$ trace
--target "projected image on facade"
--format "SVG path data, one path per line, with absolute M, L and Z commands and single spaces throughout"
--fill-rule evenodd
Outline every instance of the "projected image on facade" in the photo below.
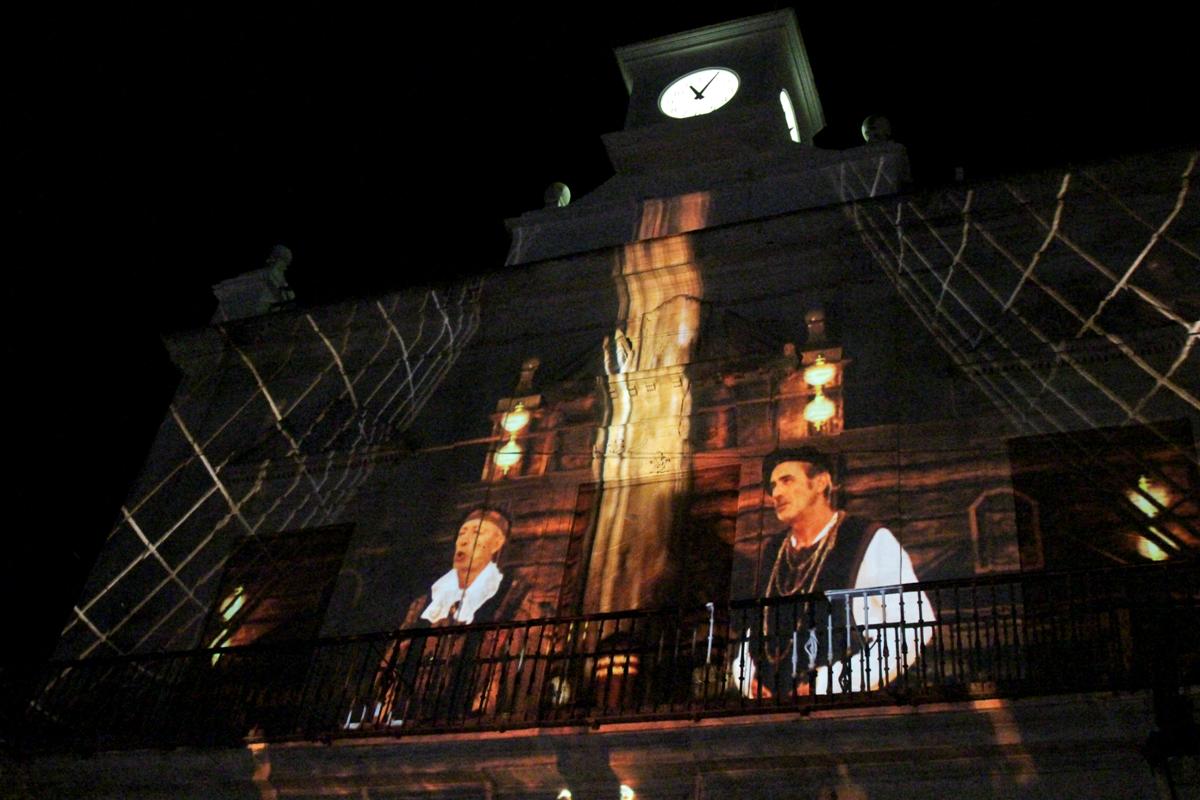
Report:
M 276 248 L 264 268 L 222 280 L 210 324 L 164 338 L 181 378 L 155 439 L 43 675 L 0 675 L 4 690 L 1 764 L 39 773 L 14 791 L 55 797 L 110 796 L 621 798 L 830 797 L 1150 797 L 1173 791 L 1171 765 L 1195 754 L 1200 658 L 1200 210 L 1195 147 L 990 177 L 974 170 L 1015 164 L 1014 150 L 985 159 L 963 125 L 939 128 L 910 171 L 911 111 L 894 130 L 881 114 L 846 119 L 849 96 L 827 123 L 794 11 L 787 9 L 628 45 L 614 54 L 629 100 L 623 128 L 601 137 L 613 172 L 592 185 L 549 184 L 540 204 L 509 220 L 509 255 L 488 261 L 472 218 L 505 181 L 458 182 L 453 164 L 440 177 L 449 205 L 384 193 L 368 225 L 401 247 L 340 246 L 292 241 L 313 269 L 289 288 L 287 248 Z M 513 174 L 542 172 L 524 153 L 550 157 L 570 143 L 561 111 L 503 160 Z M 594 93 L 562 49 L 604 36 L 611 15 L 543 49 L 573 97 Z M 1012 57 L 1027 31 L 1049 44 L 1071 38 L 1013 15 L 998 62 L 1033 75 L 1039 61 Z M 822 51 L 855 63 L 884 63 L 863 26 L 841 27 Z M 317 304 L 311 293 L 368 273 L 389 291 Z M 1027 86 L 1002 69 L 957 81 L 960 87 Z M 1020 115 L 1039 99 L 1019 91 L 988 104 Z M 925 184 L 928 152 L 939 153 L 948 183 Z M 1040 99 L 1069 104 L 1070 82 L 1050 81 Z M 872 97 L 897 75 L 872 68 L 864 83 Z M 956 66 L 933 47 L 926 62 L 952 80 Z M 435 112 L 398 120 L 413 131 L 441 124 Z M 83 421 L 96 387 L 83 385 L 71 412 Z M 970 90 L 936 94 L 969 116 Z M 501 80 L 471 88 L 484 104 Z M 1081 139 L 1071 158 L 1100 150 Z
M 455 542 L 451 569 L 434 582 L 427 593 L 414 600 L 400 627 L 407 628 L 420 626 L 466 624 L 529 618 L 538 615 L 535 607 L 527 605 L 528 589 L 520 580 L 501 572 L 498 562 L 512 524 L 501 512 L 489 509 L 479 509 L 470 513 L 460 527 Z
M 668 203 L 653 202 L 645 204 L 637 241 L 620 251 L 613 273 L 619 304 L 614 334 L 603 339 L 604 425 L 597 429 L 592 470 L 598 482 L 598 505 L 587 562 L 582 609 L 585 613 L 669 604 L 671 539 L 692 464 L 689 427 L 692 397 L 687 369 L 699 328 L 699 310 L 704 288 L 687 236 L 671 234 L 703 225 L 707 197 L 692 194 Z
M 765 542 L 763 566 L 767 566 L 764 597 L 787 597 L 841 589 L 861 589 L 918 582 L 910 558 L 889 528 L 833 508 L 834 472 L 830 457 L 812 447 L 779 450 L 766 457 L 762 466 L 774 514 L 783 529 Z M 744 653 L 736 665 L 740 686 L 748 696 L 771 696 L 789 685 L 805 691 L 829 692 L 835 687 L 848 690 L 878 687 L 884 679 L 877 674 L 872 685 L 864 672 L 854 671 L 854 659 L 869 660 L 868 651 L 880 638 L 871 628 L 901 623 L 901 606 L 906 603 L 912 611 L 923 605 L 926 610 L 919 627 L 901 630 L 903 657 L 895 665 L 898 670 L 906 670 L 930 636 L 935 618 L 928 599 L 919 592 L 867 593 L 845 598 L 842 613 L 852 616 L 859 630 L 851 639 L 851 645 L 839 649 L 840 661 L 830 663 L 814 626 L 801 628 L 807 644 L 810 630 L 813 650 L 807 666 L 811 681 L 794 674 L 781 677 L 782 657 L 777 648 L 764 643 L 757 670 Z M 779 621 L 779 614 L 764 608 L 761 632 L 763 642 L 787 641 L 772 629 Z
M 1183 379 L 1196 354 L 1183 320 L 1192 300 L 1131 279 L 1146 265 L 1198 264 L 1179 240 L 1160 236 L 1130 272 L 1131 319 L 1164 321 L 1133 335 L 1110 299 L 1091 326 L 1068 329 L 1060 315 L 1035 323 L 1024 307 L 1082 306 L 1086 276 L 1118 275 L 1083 248 L 1079 231 L 1056 261 L 1037 255 L 1039 224 L 1006 244 L 972 216 L 961 252 L 946 246 L 952 224 L 905 198 L 900 223 L 874 200 L 755 221 L 752 233 L 712 223 L 723 211 L 721 198 L 702 192 L 639 201 L 623 244 L 528 264 L 459 286 L 228 321 L 171 341 L 186 374 L 149 460 L 59 646 L 61 656 L 132 655 L 158 648 L 201 649 L 185 668 L 130 667 L 129 686 L 149 672 L 154 686 L 199 685 L 232 728 L 291 729 L 281 710 L 306 691 L 314 727 L 398 733 L 680 712 L 690 708 L 758 708 L 892 696 L 931 697 L 1027 680 L 1031 664 L 1076 676 L 1132 672 L 1136 664 L 1111 644 L 1141 641 L 1134 617 L 1099 613 L 1061 640 L 1057 596 L 1032 584 L 1071 569 L 1191 564 L 1200 552 L 1194 385 Z M 316 648 L 302 656 L 253 656 L 256 647 Z M 52 680 L 65 688 L 91 674 L 73 665 Z M 45 702 L 47 718 L 69 719 L 76 707 Z M 1018 190 L 1044 197 L 1050 189 L 1032 178 Z M 1012 252 L 1030 253 L 1015 279 Z M 869 173 L 846 169 L 845 180 L 870 182 Z M 1088 585 L 1088 604 L 1111 591 Z M 997 287 L 1011 277 L 1008 305 Z
M 1197 503 L 1197 473 L 1190 425 L 1182 420 L 1159 422 L 1155 427 L 1133 426 L 1018 438 L 1010 442 L 1014 485 L 1031 509 L 1036 509 L 1037 523 L 1028 513 L 1019 521 L 1018 532 L 1024 553 L 1032 550 L 1035 537 L 1041 548 L 1043 566 L 1049 569 L 1067 569 L 1084 565 L 1119 565 L 1159 562 L 1188 557 L 1200 550 L 1200 508 Z
M 220 599 L 218 585 L 236 549 L 277 533 L 362 521 L 353 509 L 361 491 L 370 489 L 376 453 L 401 441 L 474 335 L 479 323 L 479 282 L 462 286 L 227 322 L 176 337 L 168 343 L 184 375 L 141 477 L 134 487 L 92 576 L 61 637 L 60 653 L 74 656 L 107 655 L 200 645 L 203 625 Z M 272 552 L 271 559 L 288 559 L 287 550 Z
M 576 307 L 519 305 L 518 285 L 498 276 L 460 293 L 430 292 L 413 307 L 354 304 L 335 316 L 296 315 L 291 347 L 278 350 L 257 344 L 283 317 L 226 325 L 211 344 L 227 355 L 221 381 L 204 377 L 205 339 L 176 345 L 199 371 L 178 400 L 139 495 L 114 535 L 151 542 L 155 555 L 103 578 L 66 632 L 89 653 L 103 640 L 122 650 L 157 640 L 206 644 L 220 632 L 198 629 L 219 597 L 228 546 L 283 526 L 344 522 L 356 526 L 324 630 L 346 631 L 474 620 L 473 603 L 509 610 L 487 619 L 519 619 L 704 603 L 1045 568 L 1072 563 L 1056 542 L 1074 536 L 1100 559 L 1163 561 L 1196 550 L 1193 454 L 1184 429 L 1163 438 L 1166 423 L 1143 417 L 1143 434 L 1107 438 L 1125 456 L 1092 456 L 1098 446 L 1068 431 L 1059 440 L 1023 438 L 1029 426 L 982 432 L 963 421 L 940 417 L 934 397 L 946 381 L 898 381 L 896 375 L 932 374 L 925 345 L 889 339 L 875 320 L 906 314 L 888 282 L 846 283 L 838 256 L 806 252 L 802 261 L 731 262 L 698 235 L 712 211 L 712 198 L 697 194 L 643 204 L 635 242 L 577 265 L 606 300 L 592 303 L 557 348 L 548 341 Z M 774 497 L 760 459 L 768 452 L 810 443 L 839 462 L 837 511 L 888 531 L 891 570 L 804 568 L 829 555 L 780 545 L 790 501 Z M 1045 463 L 1042 453 L 1066 453 L 1074 465 L 1100 458 L 1088 475 L 1113 477 L 1089 508 L 1115 508 L 1114 516 L 1090 521 L 1086 538 L 1043 490 L 1072 471 Z M 470 556 L 484 565 L 464 583 L 445 570 L 464 519 L 478 528 Z M 713 469 L 723 474 L 719 530 L 696 525 Z M 1039 405 L 1044 427 L 1095 419 L 1083 406 Z M 1040 362 L 1017 360 L 994 373 L 966 370 L 975 383 L 1037 374 Z M 1188 385 L 1164 376 L 1160 391 L 1138 401 L 1143 409 L 1165 398 L 1191 399 Z M 241 402 L 209 412 L 207 390 L 245 384 Z M 157 588 L 127 602 L 157 563 L 168 568 Z M 350 502 L 361 493 L 387 498 L 376 515 Z M 428 444 L 438 459 L 410 475 L 407 464 Z M 1102 368 L 1076 362 L 1076 372 L 1100 388 Z M 1021 290 L 1060 297 L 1047 277 Z M 864 205 L 855 224 L 869 240 L 872 209 Z M 401 438 L 419 417 L 426 441 Z M 866 310 L 849 302 L 849 289 L 873 302 Z M 981 403 L 958 383 L 956 403 Z M 482 324 L 484 348 L 468 347 Z M 1150 304 L 1164 313 L 1183 298 Z M 498 509 L 495 519 L 470 515 L 479 509 Z M 968 299 L 950 283 L 945 298 Z M 747 291 L 746 273 L 765 288 Z M 518 323 L 521 335 L 496 335 Z M 85 634 L 113 629 L 116 639 Z M 915 298 L 901 281 L 899 298 Z M 1119 396 L 1096 388 L 1106 402 Z

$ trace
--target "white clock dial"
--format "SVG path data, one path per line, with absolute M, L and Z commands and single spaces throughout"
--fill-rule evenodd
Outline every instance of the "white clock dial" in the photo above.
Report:
M 727 68 L 711 67 L 694 71 L 677 79 L 667 86 L 659 96 L 659 107 L 662 113 L 670 117 L 680 119 L 706 114 L 720 108 L 729 102 L 737 92 L 740 82 L 736 73 Z

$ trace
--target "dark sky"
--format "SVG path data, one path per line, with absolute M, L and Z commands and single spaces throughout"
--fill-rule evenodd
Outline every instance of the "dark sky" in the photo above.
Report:
M 545 185 L 562 179 L 579 197 L 609 175 L 599 135 L 622 127 L 624 90 L 611 48 L 779 6 L 744 3 L 729 11 L 644 10 L 653 4 L 518 6 L 480 12 L 448 2 L 441 11 L 349 12 L 336 3 L 291 3 L 275 11 L 160 10 L 35 11 L 6 25 L 7 113 L 6 179 L 11 205 L 5 357 L 13 369 L 5 396 L 21 480 L 9 495 L 17 511 L 8 536 L 17 550 L 3 576 L 7 592 L 20 589 L 16 574 L 35 583 L 43 610 L 25 622 L 30 652 L 46 651 L 149 446 L 174 387 L 174 372 L 157 337 L 164 331 L 204 325 L 212 314 L 211 284 L 259 266 L 274 243 L 286 243 L 296 255 L 289 277 L 302 302 L 313 303 L 502 266 L 507 244 L 503 220 L 540 205 Z M 913 13 L 914 4 L 831 3 L 796 9 L 828 121 L 817 144 L 834 149 L 855 145 L 863 116 L 878 111 L 891 117 L 897 139 L 909 146 L 917 183 L 945 182 L 962 165 L 968 179 L 1195 142 L 1195 24 L 1154 3 L 1124 4 L 1121 16 L 1090 3 L 1053 11 L 1044 3 L 962 3 Z

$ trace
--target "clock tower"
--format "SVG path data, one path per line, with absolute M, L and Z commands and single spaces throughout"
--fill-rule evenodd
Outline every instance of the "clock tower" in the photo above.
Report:
M 508 222 L 514 236 L 508 263 L 515 265 L 594 251 L 607 254 L 618 309 L 598 338 L 603 374 L 595 375 L 600 422 L 590 448 L 595 512 L 581 551 L 578 601 L 566 613 L 616 612 L 678 603 L 679 575 L 689 571 L 678 554 L 704 538 L 693 532 L 685 535 L 681 514 L 695 493 L 698 457 L 707 468 L 733 464 L 695 445 L 705 437 L 692 429 L 696 400 L 712 386 L 714 363 L 702 343 L 723 338 L 708 329 L 723 278 L 717 262 L 756 244 L 758 232 L 735 226 L 801 210 L 894 192 L 907 165 L 903 147 L 889 143 L 825 152 L 810 143 L 823 124 L 823 115 L 794 13 L 789 10 L 733 21 L 621 48 L 615 52 L 630 99 L 623 130 L 603 136 L 616 175 L 575 203 L 549 206 Z M 782 432 L 790 436 L 840 433 L 841 350 L 833 346 L 803 353 L 802 364 L 829 372 L 828 381 L 799 384 L 799 372 L 778 403 Z M 698 248 L 699 232 L 721 227 L 725 244 L 720 255 Z M 806 264 L 807 280 L 816 285 L 822 279 Z M 710 538 L 714 553 L 730 545 Z
M 693 30 L 619 48 L 615 52 L 630 99 L 623 129 L 602 137 L 616 175 L 572 205 L 535 210 L 507 223 L 514 237 L 507 263 L 517 264 L 645 239 L 644 203 L 701 195 L 706 213 L 682 218 L 656 232 L 674 234 L 895 192 L 908 172 L 904 147 L 888 141 L 842 151 L 824 151 L 811 143 L 824 124 L 824 116 L 794 11 L 788 9 Z
M 822 109 L 793 10 L 787 9 L 622 47 L 615 51 L 630 98 L 625 131 L 657 131 L 665 136 L 681 131 L 694 135 L 700 127 L 740 127 L 751 118 L 764 125 L 762 143 L 790 141 L 809 143 L 824 124 Z M 668 118 L 694 118 L 714 114 L 692 126 L 669 123 Z

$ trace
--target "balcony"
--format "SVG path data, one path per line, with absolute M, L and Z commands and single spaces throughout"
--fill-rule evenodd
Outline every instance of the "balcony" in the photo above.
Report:
M 1153 690 L 1157 696 L 1200 684 L 1200 565 L 1183 563 L 1054 574 L 1026 574 L 833 592 L 686 610 L 640 611 L 484 625 L 421 629 L 311 641 L 52 662 L 18 714 L 8 716 L 6 741 L 28 751 L 232 745 L 253 742 L 387 736 L 795 712 L 843 706 L 873 706 L 1103 691 Z

